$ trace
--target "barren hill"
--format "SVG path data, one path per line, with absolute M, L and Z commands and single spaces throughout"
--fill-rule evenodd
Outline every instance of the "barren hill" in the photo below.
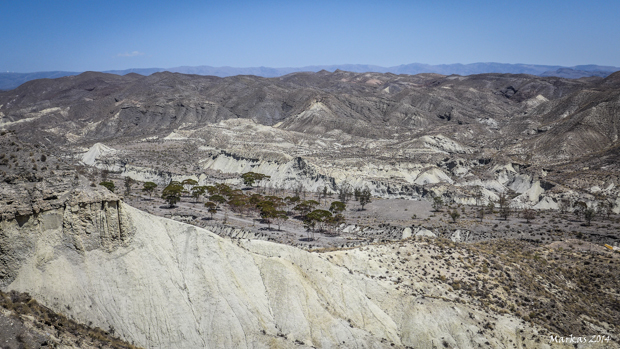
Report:
M 507 144 L 517 142 L 529 145 L 523 151 L 535 149 L 538 157 L 565 158 L 565 154 L 581 153 L 604 150 L 614 144 L 617 130 L 614 119 L 618 101 L 618 88 L 608 82 L 615 80 L 613 75 L 606 79 L 573 80 L 525 75 L 484 74 L 464 77 L 427 74 L 413 76 L 373 73 L 327 72 L 297 73 L 270 79 L 251 76 L 220 78 L 163 72 L 144 77 L 134 74 L 122 76 L 92 72 L 53 80 L 37 80 L 0 94 L 1 125 L 5 128 L 41 131 L 31 134 L 41 141 L 71 143 L 122 137 L 164 134 L 180 127 L 191 129 L 233 118 L 251 119 L 260 124 L 269 126 L 279 124 L 282 129 L 313 134 L 339 130 L 351 135 L 373 138 L 393 138 L 395 134 L 442 133 L 475 145 L 490 145 L 505 151 Z M 577 125 L 583 125 L 585 131 L 576 138 L 571 135 Z
M 372 347 L 449 347 L 470 348 L 573 347 L 549 340 L 551 336 L 598 333 L 609 341 L 586 345 L 590 348 L 616 347 L 618 329 L 617 254 L 600 243 L 618 244 L 619 189 L 618 136 L 620 72 L 604 78 L 569 79 L 503 74 L 463 76 L 430 74 L 404 75 L 321 71 L 317 73 L 296 73 L 277 78 L 249 76 L 219 77 L 163 73 L 121 76 L 92 72 L 51 80 L 32 81 L 0 94 L 0 286 L 3 291 L 28 292 L 35 300 L 75 321 L 93 325 L 142 347 L 251 347 Z M 256 226 L 251 214 L 219 206 L 216 219 L 206 217 L 202 200 L 163 206 L 161 187 L 188 178 L 200 185 L 230 185 L 235 195 L 318 195 L 318 203 L 345 187 L 367 188 L 373 199 L 374 211 L 351 205 L 343 213 L 351 221 L 323 234 L 321 242 L 301 236 L 303 219 L 287 211 L 289 232 Z M 515 214 L 543 212 L 537 223 L 483 217 L 497 214 L 500 196 Z M 598 207 L 605 208 L 606 220 L 593 227 L 569 217 L 569 212 Z M 482 214 L 447 223 L 440 207 L 429 213 L 429 205 L 402 204 L 439 199 L 449 206 L 449 214 Z M 239 174 L 253 172 L 271 176 L 261 189 L 243 185 Z M 153 182 L 159 186 L 154 198 L 130 190 L 135 183 Z M 102 183 L 108 180 L 127 189 L 123 196 L 110 192 Z M 128 205 L 129 200 L 160 217 Z

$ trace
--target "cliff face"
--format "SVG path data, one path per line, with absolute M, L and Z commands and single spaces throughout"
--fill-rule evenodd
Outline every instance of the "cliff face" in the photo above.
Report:
M 36 265 L 42 265 L 68 251 L 80 254 L 94 250 L 111 251 L 128 242 L 135 229 L 127 224 L 127 220 L 122 218 L 124 214 L 120 208 L 118 199 L 115 195 L 97 191 L 84 192 L 80 191 L 72 194 L 62 207 L 18 215 L 13 219 L 0 220 L 0 285 L 5 286 L 13 281 L 18 273 L 20 266 L 33 256 L 37 258 Z
M 113 330 L 126 341 L 152 348 L 285 348 L 295 345 L 321 347 L 433 347 L 445 343 L 462 348 L 472 348 L 487 342 L 493 347 L 508 348 L 514 343 L 534 344 L 536 330 L 513 316 L 485 313 L 467 305 L 435 298 L 413 296 L 398 288 L 397 283 L 371 278 L 364 271 L 369 261 L 344 251 L 327 254 L 309 253 L 292 247 L 256 240 L 226 240 L 200 228 L 153 216 L 116 201 L 78 202 L 63 209 L 53 210 L 32 217 L 21 226 L 16 220 L 3 221 L 1 246 L 21 258 L 3 260 L 3 266 L 10 265 L 9 274 L 5 271 L 3 289 L 27 292 L 44 304 L 81 322 Z M 423 294 L 434 287 L 428 282 L 417 285 Z M 343 267 L 332 262 L 343 258 L 349 261 Z M 494 322 L 493 329 L 483 329 L 481 323 Z

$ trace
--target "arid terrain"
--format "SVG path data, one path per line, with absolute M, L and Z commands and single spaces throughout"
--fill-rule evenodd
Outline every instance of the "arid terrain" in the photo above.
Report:
M 620 156 L 620 74 L 575 79 L 504 74 L 459 75 L 325 72 L 295 73 L 276 78 L 237 76 L 223 78 L 161 72 L 149 76 L 88 73 L 56 79 L 33 80 L 0 95 L 0 290 L 7 293 L 1 320 L 20 316 L 32 323 L 0 334 L 0 345 L 27 326 L 42 329 L 55 327 L 12 304 L 34 302 L 75 322 L 98 328 L 76 330 L 65 342 L 100 340 L 110 347 L 136 346 L 153 348 L 190 347 L 546 348 L 618 348 L 620 341 L 620 251 Z M 549 339 L 572 336 L 596 340 L 576 345 Z M 27 337 L 33 347 L 44 347 L 40 331 Z M 256 181 L 244 181 L 248 174 L 258 174 Z

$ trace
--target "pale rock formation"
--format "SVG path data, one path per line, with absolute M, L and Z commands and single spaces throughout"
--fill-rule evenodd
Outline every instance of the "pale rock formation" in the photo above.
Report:
M 424 228 L 420 228 L 415 234 L 416 237 L 430 237 L 435 238 L 436 236 L 434 233 L 429 230 Z
M 417 177 L 414 182 L 416 185 L 434 184 L 442 182 L 446 182 L 452 185 L 453 180 L 441 170 L 437 168 L 433 168 L 424 172 Z
M 117 153 L 118 151 L 104 144 L 100 143 L 95 143 L 87 152 L 83 154 L 82 158 L 82 162 L 88 165 L 94 165 L 97 159 Z
M 412 229 L 408 227 L 404 229 L 402 233 L 402 239 L 406 239 L 411 237 L 412 235 Z
M 442 135 L 435 135 L 431 136 L 425 136 L 419 137 L 426 147 L 443 152 L 448 153 L 472 153 L 473 149 L 469 147 L 463 145 L 449 138 Z
M 419 298 L 398 289 L 393 282 L 371 279 L 368 274 L 376 274 L 374 263 L 357 249 L 322 255 L 268 242 L 255 240 L 228 240 L 196 227 L 150 215 L 121 203 L 117 205 L 104 202 L 97 205 L 68 205 L 66 209 L 47 212 L 21 226 L 15 221 L 2 221 L 3 246 L 22 247 L 22 259 L 8 263 L 16 273 L 4 277 L 4 289 L 28 292 L 42 303 L 79 321 L 106 329 L 111 327 L 125 340 L 150 348 L 287 348 L 298 344 L 302 347 L 332 348 L 366 347 L 370 348 L 409 347 L 431 348 L 444 342 L 460 348 L 474 348 L 488 341 L 492 347 L 507 348 L 520 341 L 521 329 L 529 339 L 536 330 L 514 317 L 495 314 L 495 329 L 480 332 L 479 320 L 490 316 L 469 306 L 433 298 Z M 421 229 L 416 235 L 432 235 L 427 230 Z M 420 282 L 420 291 L 430 286 Z
M 535 205 L 533 207 L 534 209 L 545 210 L 550 210 L 548 209 L 554 210 L 558 210 L 559 208 L 557 202 L 552 199 L 551 197 L 545 196 Z
M 461 242 L 462 240 L 461 234 L 461 230 L 455 230 L 450 238 L 453 242 Z
M 531 205 L 536 205 L 541 199 L 542 194 L 546 191 L 540 186 L 540 181 L 535 181 L 530 188 L 514 199 L 515 201 L 520 202 Z

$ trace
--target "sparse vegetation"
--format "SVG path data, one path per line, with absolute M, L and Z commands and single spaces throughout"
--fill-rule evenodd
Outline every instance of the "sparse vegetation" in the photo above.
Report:
M 450 213 L 450 217 L 451 217 L 453 222 L 456 223 L 457 219 L 460 218 L 460 215 L 457 209 L 453 209 Z
M 433 208 L 436 212 L 440 212 L 442 209 L 444 205 L 444 203 L 441 197 L 437 196 L 436 195 L 433 199 Z
M 115 187 L 114 182 L 110 181 L 103 181 L 98 184 L 104 187 L 113 193 L 114 193 Z
M 131 344 L 125 342 L 114 336 L 115 332 L 113 328 L 106 331 L 81 324 L 40 304 L 27 293 L 21 293 L 13 291 L 7 293 L 0 291 L 0 307 L 11 311 L 14 316 L 11 320 L 20 322 L 27 321 L 32 321 L 29 332 L 42 333 L 54 333 L 54 336 L 47 336 L 47 346 L 53 347 L 63 345 L 70 345 L 76 347 L 81 347 L 83 346 L 116 349 L 140 349 Z M 20 348 L 26 348 L 36 343 L 30 343 L 22 333 L 17 340 L 20 344 Z

